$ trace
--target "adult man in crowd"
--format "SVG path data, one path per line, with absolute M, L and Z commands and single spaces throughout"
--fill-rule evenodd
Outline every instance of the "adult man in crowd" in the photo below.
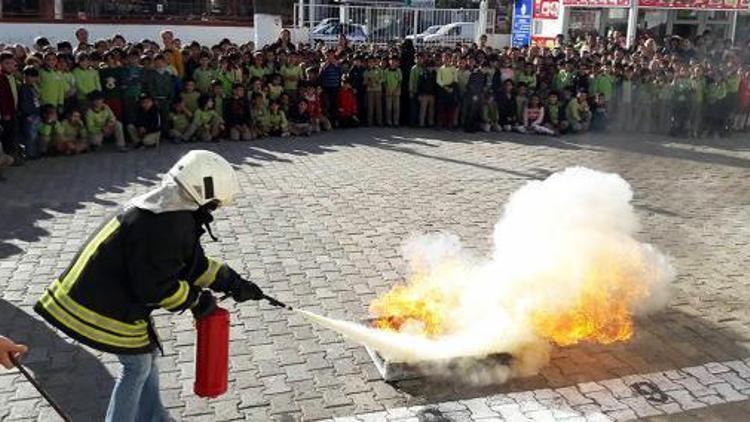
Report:
M 12 53 L 4 52 L 0 54 L 0 139 L 2 142 L 2 150 L 13 158 L 15 162 L 20 164 L 22 157 L 21 151 L 16 138 L 18 96 L 19 88 L 15 76 L 17 69 L 17 62 Z

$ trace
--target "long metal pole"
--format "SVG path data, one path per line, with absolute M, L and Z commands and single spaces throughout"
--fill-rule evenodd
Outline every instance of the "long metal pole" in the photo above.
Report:
M 630 48 L 635 45 L 637 34 L 638 12 L 638 0 L 630 0 L 630 5 L 629 10 L 627 31 L 626 40 L 626 47 Z

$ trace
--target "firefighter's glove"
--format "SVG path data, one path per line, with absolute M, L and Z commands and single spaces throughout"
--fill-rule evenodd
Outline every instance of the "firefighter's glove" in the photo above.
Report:
M 213 312 L 217 308 L 217 303 L 215 298 L 209 291 L 205 290 L 201 292 L 191 310 L 195 319 L 199 320 L 207 316 Z
M 239 277 L 235 282 L 230 291 L 232 298 L 237 302 L 244 302 L 250 300 L 260 300 L 264 298 L 264 295 L 261 289 L 254 283 Z

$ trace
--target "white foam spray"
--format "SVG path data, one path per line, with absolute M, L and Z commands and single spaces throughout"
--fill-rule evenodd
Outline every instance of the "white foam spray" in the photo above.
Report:
M 480 375 L 476 381 L 481 383 L 503 381 L 508 377 L 533 375 L 547 362 L 551 343 L 538 333 L 533 322 L 534 312 L 562 313 L 574 307 L 587 285 L 593 282 L 615 296 L 624 283 L 638 292 L 637 300 L 627 305 L 634 316 L 661 309 L 669 299 L 670 284 L 676 274 L 668 259 L 652 246 L 637 241 L 634 236 L 639 227 L 637 217 L 631 205 L 632 189 L 620 176 L 582 168 L 570 168 L 543 181 L 529 182 L 511 196 L 494 231 L 494 250 L 491 258 L 482 260 L 467 254 L 456 236 L 444 233 L 424 235 L 409 240 L 404 247 L 404 254 L 414 274 L 418 274 L 422 287 L 438 292 L 441 297 L 450 299 L 444 310 L 445 335 L 429 339 L 416 326 L 412 331 L 408 326 L 399 333 L 374 329 L 350 322 L 332 319 L 301 311 L 303 315 L 320 325 L 339 332 L 351 340 L 372 347 L 388 360 L 402 362 L 440 361 L 469 356 L 481 357 L 497 353 L 509 353 L 515 356 L 511 368 L 487 368 L 486 378 Z

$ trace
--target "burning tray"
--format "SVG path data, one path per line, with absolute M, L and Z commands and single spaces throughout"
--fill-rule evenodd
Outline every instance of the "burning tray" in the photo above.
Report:
M 460 377 L 463 372 L 469 373 L 473 371 L 480 371 L 491 366 L 509 366 L 513 359 L 512 355 L 505 353 L 499 353 L 490 355 L 483 357 L 459 357 L 443 361 L 425 361 L 413 363 L 396 362 L 387 360 L 375 350 L 365 345 L 366 349 L 378 371 L 384 380 L 389 382 L 428 377 L 438 374 L 449 374 Z

